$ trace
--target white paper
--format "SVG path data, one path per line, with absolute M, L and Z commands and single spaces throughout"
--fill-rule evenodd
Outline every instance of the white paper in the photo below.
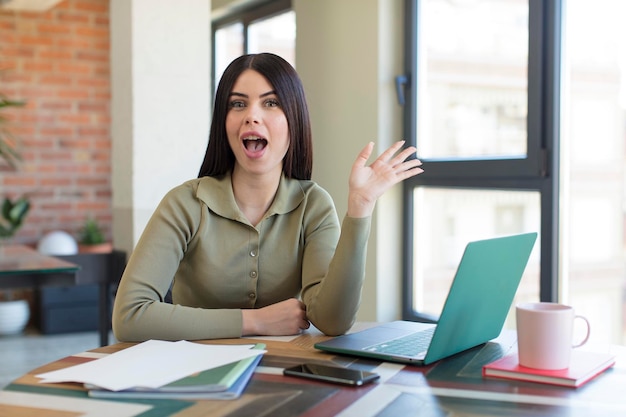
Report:
M 254 345 L 211 345 L 181 341 L 173 342 L 154 340 L 150 340 L 120 351 L 99 359 L 59 370 L 36 375 L 37 377 L 42 378 L 41 383 L 75 382 L 95 385 L 105 389 L 116 391 L 125 389 L 142 387 L 149 388 L 157 388 L 195 373 L 258 355 L 267 351 L 250 348 Z

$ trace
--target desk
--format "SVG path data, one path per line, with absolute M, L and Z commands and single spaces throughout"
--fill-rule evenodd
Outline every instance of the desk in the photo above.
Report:
M 23 288 L 38 288 L 44 286 L 68 286 L 86 284 L 98 284 L 100 288 L 99 311 L 99 322 L 98 326 L 101 346 L 109 344 L 110 316 L 110 301 L 109 288 L 121 275 L 125 262 L 125 253 L 114 251 L 106 257 L 100 257 L 90 260 L 85 268 L 93 270 L 90 274 L 80 275 L 81 267 L 73 262 L 79 262 L 82 258 L 78 255 L 59 257 L 47 256 L 40 253 L 36 250 L 24 245 L 0 245 L 0 289 Z M 114 261 L 109 261 L 109 257 Z
M 46 256 L 27 246 L 21 245 L 0 245 L 0 289 L 23 288 L 37 287 L 45 285 L 73 285 L 76 281 L 76 274 L 80 266 L 59 259 L 51 256 Z
M 626 378 L 624 347 L 614 347 L 619 358 L 616 366 L 581 388 L 574 389 L 538 384 L 481 378 L 481 366 L 516 347 L 515 339 L 511 332 L 505 332 L 496 340 L 426 367 L 414 367 L 319 352 L 311 346 L 326 337 L 314 331 L 309 331 L 295 338 L 269 338 L 204 341 L 200 343 L 236 344 L 257 341 L 266 343 L 268 349 L 242 398 L 232 401 L 127 400 L 119 401 L 90 399 L 79 384 L 39 384 L 34 375 L 92 360 L 128 347 L 133 344 L 120 343 L 68 357 L 34 370 L 15 381 L 0 392 L 0 416 L 51 416 L 128 417 L 132 416 L 155 417 L 175 415 L 179 417 L 222 416 L 236 417 L 240 416 L 303 417 L 325 416 L 390 417 L 419 415 L 432 416 L 626 416 L 626 400 L 623 395 Z M 282 369 L 303 361 L 332 362 L 345 366 L 378 372 L 381 376 L 380 382 L 357 388 L 347 387 L 282 376 Z

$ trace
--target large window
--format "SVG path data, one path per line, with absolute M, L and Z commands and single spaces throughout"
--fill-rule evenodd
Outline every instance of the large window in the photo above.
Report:
M 291 8 L 291 0 L 274 0 L 254 3 L 254 7 L 243 10 L 235 10 L 223 16 L 219 16 L 213 22 L 213 92 L 225 68 L 235 58 L 243 54 L 249 53 L 270 52 L 281 56 L 295 67 L 295 13 Z
M 409 0 L 408 5 L 408 28 L 412 28 L 407 50 L 407 79 L 412 80 L 408 96 L 412 98 L 406 107 L 406 135 L 415 141 L 425 173 L 405 183 L 406 226 L 405 231 L 406 252 L 404 318 L 416 320 L 437 320 L 464 248 L 469 241 L 533 231 L 540 234 L 513 304 L 524 301 L 555 298 L 557 287 L 547 277 L 552 275 L 554 230 L 549 226 L 558 222 L 558 213 L 552 203 L 558 178 L 548 157 L 553 151 L 555 130 L 545 123 L 544 115 L 556 106 L 537 89 L 541 86 L 556 94 L 556 79 L 549 76 L 555 62 L 545 58 L 544 42 L 554 36 L 542 29 L 551 16 L 539 0 L 479 0 L 468 2 L 441 0 Z M 513 325 L 512 308 L 507 322 Z
M 415 142 L 426 173 L 405 183 L 406 253 L 404 319 L 436 321 L 466 242 L 476 239 L 532 231 L 541 233 L 513 303 L 529 300 L 558 301 L 568 303 L 592 321 L 592 338 L 601 342 L 624 343 L 624 261 L 625 153 L 624 74 L 626 54 L 619 44 L 626 34 L 619 18 L 626 10 L 620 0 L 592 2 L 585 0 L 475 0 L 470 2 L 442 0 L 408 0 L 407 77 L 409 84 L 405 131 Z

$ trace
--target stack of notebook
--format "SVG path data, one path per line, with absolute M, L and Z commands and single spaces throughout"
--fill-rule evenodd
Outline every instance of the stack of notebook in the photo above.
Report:
M 598 352 L 586 351 L 575 349 L 572 353 L 570 365 L 568 368 L 557 370 L 544 370 L 525 367 L 519 364 L 517 352 L 510 354 L 483 367 L 483 375 L 487 377 L 501 378 L 550 384 L 571 387 L 579 387 L 590 381 L 614 365 L 616 359 L 615 355 L 604 352 Z
M 242 360 L 198 373 L 173 382 L 158 388 L 133 388 L 115 391 L 100 388 L 90 384 L 85 384 L 90 397 L 99 398 L 122 399 L 126 398 L 139 399 L 204 399 L 227 400 L 239 398 L 252 376 L 263 355 L 259 354 Z M 265 350 L 265 344 L 256 344 L 253 349 Z

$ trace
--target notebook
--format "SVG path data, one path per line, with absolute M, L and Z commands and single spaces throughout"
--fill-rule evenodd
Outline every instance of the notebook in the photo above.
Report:
M 527 233 L 470 242 L 466 246 L 437 324 L 406 321 L 395 321 L 383 324 L 361 331 L 340 336 L 314 344 L 315 348 L 329 352 L 375 358 L 388 361 L 420 365 L 426 365 L 479 345 L 497 337 L 501 331 L 537 237 L 537 233 Z

